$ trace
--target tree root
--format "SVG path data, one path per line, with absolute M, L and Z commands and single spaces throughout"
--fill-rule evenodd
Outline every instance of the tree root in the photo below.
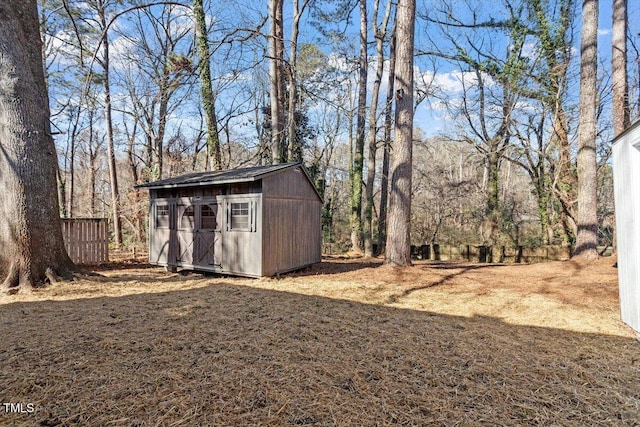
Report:
M 21 283 L 19 271 L 20 270 L 15 263 L 12 263 L 7 274 L 5 279 L 0 287 L 0 292 L 6 293 L 11 295 L 16 293 L 22 288 Z
M 61 267 L 57 269 L 51 267 L 47 267 L 42 277 L 35 278 L 32 272 L 20 266 L 16 263 L 12 263 L 6 276 L 0 287 L 0 292 L 12 295 L 21 292 L 30 292 L 35 288 L 44 286 L 48 283 L 55 284 L 64 281 L 74 281 L 74 271 L 66 267 Z
M 102 274 L 95 272 L 78 268 L 73 273 L 73 277 L 76 278 L 97 277 L 107 277 Z
M 62 278 L 50 267 L 46 269 L 45 274 L 46 277 L 52 285 L 60 282 Z

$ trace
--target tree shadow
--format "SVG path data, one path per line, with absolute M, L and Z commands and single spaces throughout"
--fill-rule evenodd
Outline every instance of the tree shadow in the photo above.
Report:
M 640 360 L 638 343 L 632 338 L 509 324 L 493 317 L 460 317 L 219 283 L 196 289 L 89 299 L 9 303 L 2 306 L 0 361 L 0 395 L 5 402 L 34 404 L 35 414 L 0 411 L 1 425 L 81 425 L 85 426 L 178 425 L 360 425 L 632 425 L 640 419 Z
M 114 261 L 112 262 L 94 265 L 81 265 L 81 267 L 84 267 L 88 270 L 99 272 L 102 271 L 125 270 L 152 269 L 164 268 L 155 265 L 148 263 L 150 262 L 131 259 L 132 260 L 118 261 Z
M 383 260 L 372 258 L 368 259 L 360 258 L 333 258 L 323 258 L 321 262 L 309 266 L 302 269 L 293 271 L 285 274 L 286 276 L 297 277 L 321 275 L 329 275 L 353 272 L 365 269 L 374 268 L 378 268 L 383 264 Z
M 499 267 L 505 265 L 488 264 L 450 263 L 439 262 L 432 264 L 422 264 L 422 267 L 437 270 L 455 270 L 446 275 L 439 280 L 426 284 L 409 288 L 400 293 L 389 296 L 386 302 L 388 304 L 393 304 L 415 292 L 440 286 L 447 284 L 457 277 L 463 275 L 469 271 L 482 269 Z

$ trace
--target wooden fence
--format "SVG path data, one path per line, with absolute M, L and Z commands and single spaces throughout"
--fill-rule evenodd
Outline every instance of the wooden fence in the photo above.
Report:
M 529 247 L 519 246 L 515 247 L 499 246 L 467 245 L 445 245 L 433 244 L 434 245 L 411 246 L 411 255 L 413 259 L 444 261 L 464 261 L 486 263 L 528 263 L 548 261 L 568 260 L 572 255 L 569 247 L 556 245 L 546 245 L 535 247 Z M 611 256 L 612 247 L 598 247 L 598 251 L 601 256 Z
M 107 220 L 103 218 L 74 218 L 70 219 L 62 219 L 62 225 L 63 237 L 66 249 L 71 259 L 77 264 L 97 264 L 104 263 L 109 261 L 108 248 L 108 243 Z

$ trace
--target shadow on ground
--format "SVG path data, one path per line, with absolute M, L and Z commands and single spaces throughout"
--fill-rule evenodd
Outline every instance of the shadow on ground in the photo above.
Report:
M 121 297 L 12 303 L 1 306 L 0 397 L 3 402 L 35 404 L 34 414 L 0 413 L 0 425 L 86 426 L 193 425 L 277 425 L 354 426 L 407 425 L 636 425 L 640 419 L 640 347 L 634 339 L 543 328 L 510 325 L 491 317 L 466 318 L 259 289 L 223 283 L 196 289 Z

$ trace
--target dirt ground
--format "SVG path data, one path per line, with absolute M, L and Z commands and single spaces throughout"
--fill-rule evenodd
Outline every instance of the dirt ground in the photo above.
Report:
M 561 262 L 529 265 L 496 265 L 417 262 L 412 268 L 400 269 L 382 265 L 379 260 L 332 258 L 305 270 L 278 278 L 251 279 L 189 273 L 172 273 L 137 262 L 121 263 L 96 269 L 103 276 L 56 284 L 32 293 L 0 296 L 0 425 L 33 426 L 286 426 L 479 425 L 640 426 L 640 348 L 635 332 L 620 322 L 615 259 L 604 258 L 592 263 Z

